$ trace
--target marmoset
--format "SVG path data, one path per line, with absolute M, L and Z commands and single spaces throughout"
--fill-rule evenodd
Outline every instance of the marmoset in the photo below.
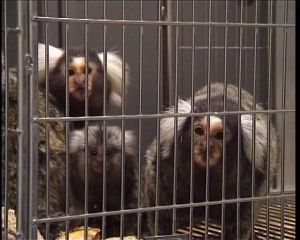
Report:
M 88 60 L 87 69 L 85 69 L 86 65 L 84 48 L 76 49 L 72 48 L 68 50 L 68 64 L 66 64 L 66 53 L 61 49 L 49 45 L 49 91 L 50 95 L 65 115 L 66 107 L 66 67 L 68 67 L 69 116 L 76 117 L 85 116 L 85 98 L 88 102 L 88 108 L 87 112 L 89 116 L 103 116 L 104 89 L 104 54 L 93 51 L 88 51 Z M 114 105 L 120 107 L 121 103 L 123 71 L 123 64 L 121 59 L 117 54 L 107 51 L 107 65 L 106 100 L 107 106 Z M 46 84 L 45 71 L 46 66 L 45 49 L 45 44 L 39 44 L 38 48 L 39 62 L 39 82 L 41 87 L 45 88 Z M 129 67 L 124 63 L 125 78 L 124 81 L 125 91 L 129 81 Z M 81 128 L 85 125 L 83 121 L 75 121 L 72 126 L 76 128 Z M 86 84 L 88 89 L 87 92 L 88 96 L 85 96 L 85 88 Z M 85 80 L 87 74 L 88 79 L 87 84 Z
M 38 148 L 38 163 L 37 182 L 37 202 L 32 203 L 37 205 L 37 217 L 42 218 L 46 217 L 46 207 L 47 203 L 46 194 L 48 190 L 49 198 L 49 217 L 63 216 L 65 207 L 65 151 L 65 135 L 64 124 L 60 121 L 48 123 L 49 127 L 49 147 L 46 143 L 46 123 L 43 121 L 38 124 L 38 134 L 37 145 L 33 146 Z M 8 208 L 14 209 L 17 213 L 18 187 L 18 155 L 21 150 L 18 147 L 18 136 L 16 130 L 18 127 L 17 123 L 18 115 L 18 95 L 17 78 L 14 69 L 10 69 L 7 83 L 3 84 L 9 84 L 8 99 L 8 104 L 7 125 L 8 129 L 7 143 L 2 145 L 2 151 L 4 152 L 6 147 L 8 152 L 7 157 L 8 168 L 6 174 L 8 183 L 7 190 Z M 42 90 L 37 93 L 38 102 L 39 100 L 38 111 L 39 117 L 45 117 L 45 94 Z M 61 229 L 59 223 L 51 223 L 49 231 L 49 239 L 55 239 Z M 54 117 L 61 117 L 61 113 L 53 103 L 49 100 L 49 116 Z M 46 171 L 47 167 L 46 156 L 48 151 L 49 155 L 49 189 L 47 189 L 47 176 Z M 46 231 L 45 224 L 41 224 L 37 226 L 45 239 Z M 5 124 L 5 108 L 2 104 L 2 120 Z M 4 179 L 2 179 L 2 192 L 4 195 Z M 2 128 L 2 138 L 4 138 L 4 128 Z M 5 158 L 2 158 L 2 165 L 3 167 Z M 4 205 L 3 199 L 2 197 L 2 205 Z
M 88 183 L 88 213 L 102 212 L 103 202 L 103 172 L 106 172 L 106 211 L 121 210 L 121 187 L 122 165 L 122 132 L 120 128 L 115 126 L 108 126 L 106 129 L 106 159 L 105 170 L 103 167 L 104 150 L 103 141 L 103 132 L 101 127 L 97 125 L 88 127 L 88 147 L 87 151 Z M 80 214 L 84 213 L 85 188 L 85 129 L 72 131 L 70 138 L 70 179 L 72 196 L 70 205 L 72 209 L 71 214 Z M 124 154 L 124 209 L 137 208 L 137 190 L 138 174 L 136 152 L 136 137 L 132 131 L 125 131 L 124 142 L 123 140 Z M 120 236 L 120 216 L 108 216 L 106 219 L 106 237 Z M 126 214 L 124 218 L 124 235 L 136 234 L 136 227 L 137 217 L 133 214 Z M 102 228 L 102 217 L 89 219 L 89 227 L 95 227 Z M 78 226 L 83 225 L 83 221 L 76 221 Z
M 227 114 L 224 121 L 222 112 L 224 111 L 224 83 L 212 83 L 210 90 L 210 110 L 208 106 L 207 85 L 195 93 L 194 112 L 205 114 L 200 116 L 195 116 L 192 129 L 191 116 L 178 117 L 177 146 L 174 150 L 174 118 L 162 118 L 160 125 L 160 149 L 158 159 L 160 165 L 158 180 L 158 205 L 173 205 L 174 169 L 174 157 L 176 153 L 177 170 L 176 195 L 175 204 L 190 204 L 191 170 L 191 157 L 193 157 L 193 188 L 192 203 L 206 202 L 206 191 L 208 191 L 207 201 L 217 201 L 222 200 L 223 161 L 225 166 L 224 198 L 229 199 L 252 197 L 252 167 L 254 156 L 252 149 L 252 140 L 254 140 L 255 148 L 255 169 L 254 196 L 261 196 L 266 194 L 267 171 L 270 173 L 269 177 L 270 181 L 276 172 L 279 153 L 279 141 L 275 126 L 271 120 L 270 125 L 270 138 L 268 139 L 268 122 L 266 113 L 259 113 L 255 114 L 247 113 L 241 115 L 234 113 L 230 114 L 231 111 L 253 111 L 253 96 L 245 90 L 241 90 L 241 105 L 239 110 L 239 90 L 236 86 L 227 84 L 226 110 Z M 149 207 L 155 206 L 156 196 L 157 142 L 156 138 L 146 151 L 145 177 L 143 181 L 143 197 L 144 205 Z M 224 239 L 237 239 L 237 207 L 236 203 L 225 204 L 224 229 Z M 251 202 L 240 202 L 239 239 L 249 239 L 251 232 Z M 172 209 L 159 211 L 158 235 L 172 234 Z M 176 213 L 176 228 L 190 227 L 189 208 L 177 208 Z M 208 220 L 220 224 L 222 215 L 221 204 L 208 206 Z M 205 219 L 205 207 L 193 207 L 193 227 Z M 186 101 L 178 100 L 178 113 L 188 113 L 192 112 L 190 99 Z M 154 235 L 155 223 L 155 217 L 154 212 L 148 212 L 147 216 L 150 233 Z M 270 145 L 270 168 L 267 169 L 268 149 L 268 141 Z M 255 217 L 259 210 L 259 203 L 255 202 L 254 207 Z M 206 167 L 209 172 L 208 178 L 209 182 L 208 189 L 206 189 Z M 239 196 L 237 196 L 237 183 L 239 173 Z M 255 138 L 253 138 L 253 122 L 255 122 Z M 193 147 L 191 150 L 191 133 L 193 138 Z M 174 113 L 174 108 L 171 108 L 167 113 Z M 208 112 L 216 113 L 211 115 L 204 115 Z M 256 110 L 264 110 L 257 105 Z M 238 125 L 240 120 L 240 132 Z

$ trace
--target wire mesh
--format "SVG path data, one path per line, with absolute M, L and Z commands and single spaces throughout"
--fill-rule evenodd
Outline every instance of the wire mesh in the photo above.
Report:
M 295 218 L 294 213 L 295 175 L 286 174 L 295 164 L 295 155 L 287 157 L 291 149 L 295 151 L 295 137 L 287 130 L 289 122 L 295 126 L 295 94 L 288 94 L 295 81 L 293 61 L 295 20 L 294 1 L 178 1 L 85 1 L 80 2 L 72 1 L 20 1 L 2 1 L 4 41 L 2 45 L 2 88 L 5 97 L 2 106 L 2 138 L 4 142 L 2 166 L 4 170 L 2 205 L 2 236 L 7 239 L 13 235 L 19 235 L 25 239 L 36 239 L 40 231 L 43 239 L 70 238 L 76 229 L 73 224 L 81 223 L 76 227 L 83 227 L 83 239 L 88 239 L 92 228 L 96 227 L 102 239 L 114 236 L 122 238 L 132 234 L 138 239 L 171 239 L 176 236 L 180 239 L 204 239 L 228 237 L 228 209 L 234 205 L 234 236 L 238 239 L 245 236 L 254 239 L 295 239 Z M 242 119 L 237 121 L 236 177 L 228 180 L 227 172 L 231 167 L 228 160 L 227 131 L 222 136 L 222 161 L 219 174 L 220 186 L 213 190 L 215 172 L 207 163 L 203 175 L 203 183 L 199 183 L 198 165 L 193 152 L 197 143 L 194 133 L 199 119 L 207 119 L 207 130 L 214 127 L 214 117 L 220 118 L 224 127 L 235 117 L 240 119 L 247 114 L 253 120 L 266 115 L 266 141 L 265 180 L 264 191 L 255 187 L 261 175 L 258 170 L 257 121 L 251 121 L 251 143 L 248 150 L 244 144 Z M 78 57 L 85 59 L 82 69 L 84 79 L 90 79 L 91 48 L 99 56 L 101 71 L 101 112 L 91 113 L 94 99 L 90 100 L 89 81 L 84 81 L 84 96 L 83 115 L 71 115 L 75 104 L 70 89 L 72 85 L 72 61 Z M 72 185 L 72 133 L 79 131 L 72 126 L 84 122 L 84 169 L 77 170 L 79 176 L 83 171 L 84 179 L 82 192 L 83 206 L 73 211 L 77 204 L 73 192 L 78 186 Z M 93 189 L 92 181 L 90 126 L 99 126 L 102 161 L 101 187 Z M 60 104 L 51 91 L 51 74 L 55 71 L 63 71 L 65 109 L 56 106 Z M 108 169 L 114 159 L 109 155 L 113 133 L 110 126 L 118 126 L 120 139 L 116 148 L 120 169 L 116 178 Z M 136 167 L 132 176 L 137 181 L 129 187 L 128 168 L 130 142 L 127 135 L 131 129 L 136 136 L 134 160 Z M 273 125 L 275 121 L 280 141 L 278 145 L 279 153 L 278 168 L 274 178 L 271 171 L 273 145 Z M 222 110 L 215 110 L 214 82 L 223 82 L 225 87 L 221 95 Z M 64 52 L 61 68 L 52 66 L 52 45 Z M 226 90 L 231 83 L 238 87 L 236 109 L 231 110 L 228 102 L 232 96 Z M 9 209 L 15 210 L 17 218 L 16 228 L 12 230 L 9 225 Z M 243 212 L 250 205 L 250 229 L 244 229 Z M 244 107 L 243 88 L 252 94 L 251 107 Z M 246 150 L 251 156 L 248 172 L 242 172 Z M 42 89 L 40 71 L 44 66 L 45 102 L 40 97 Z M 114 100 L 120 103 L 113 105 L 111 99 L 114 84 L 118 84 L 119 90 Z M 94 193 L 100 195 L 99 202 L 102 207 L 92 209 Z M 119 63 L 112 71 L 111 53 L 117 54 Z M 59 199 L 60 211 L 55 213 L 53 194 Z M 17 70 L 17 85 L 12 85 L 12 67 Z M 182 197 L 180 181 L 186 177 L 188 181 Z M 72 55 L 72 49 L 77 46 L 82 49 L 83 55 Z M 181 99 L 187 99 L 190 108 L 187 112 L 181 104 Z M 60 197 L 53 193 L 56 181 L 60 187 Z M 207 133 L 205 142 L 209 147 L 214 139 Z M 206 96 L 206 106 L 199 106 L 200 97 Z M 211 150 L 210 146 L 206 151 L 206 163 L 210 161 Z M 221 214 L 215 223 L 211 218 L 217 210 Z M 10 39 L 15 38 L 18 44 L 15 53 Z M 40 56 L 39 45 L 43 41 L 46 50 Z M 249 176 L 251 186 L 243 186 L 244 178 Z M 211 199 L 212 192 L 220 190 L 219 198 Z M 53 136 L 62 134 L 61 147 Z M 112 72 L 118 74 L 118 83 L 112 81 Z M 136 193 L 135 199 L 129 204 L 128 195 Z M 59 169 L 53 168 L 55 161 L 63 162 Z M 17 90 L 15 103 L 11 89 L 16 86 Z M 228 191 L 227 186 L 233 180 L 234 190 Z M 12 205 L 10 198 L 14 190 L 17 194 Z M 188 167 L 187 176 L 182 176 L 183 166 Z M 202 191 L 204 198 L 197 199 L 197 194 Z M 153 173 L 153 183 L 146 177 Z M 207 85 L 205 94 L 198 91 Z M 54 116 L 51 112 L 53 105 L 57 112 Z M 168 126 L 164 125 L 167 119 L 172 119 Z M 184 134 L 188 134 L 188 141 L 184 142 Z M 9 164 L 15 161 L 15 170 Z M 10 119 L 15 121 L 12 130 Z M 154 169 L 149 167 L 152 158 Z M 127 232 L 128 226 L 135 229 Z M 170 171 L 170 182 L 166 183 Z M 258 203 L 263 206 L 257 211 Z M 46 147 L 40 147 L 43 140 Z M 250 194 L 244 194 L 247 188 Z M 15 14 L 8 15 L 8 10 Z

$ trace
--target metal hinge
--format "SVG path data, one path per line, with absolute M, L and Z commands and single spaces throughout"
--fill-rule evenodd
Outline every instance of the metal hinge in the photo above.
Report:
M 33 61 L 32 57 L 28 52 L 25 56 L 25 72 L 28 74 L 32 74 L 33 70 Z

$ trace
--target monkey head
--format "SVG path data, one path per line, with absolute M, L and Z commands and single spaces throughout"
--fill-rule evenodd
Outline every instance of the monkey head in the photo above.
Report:
M 100 61 L 94 52 L 89 52 L 89 57 L 88 55 L 89 60 L 87 68 L 87 74 L 85 74 L 85 66 L 86 62 L 85 57 L 81 56 L 77 53 L 78 56 L 75 55 L 73 51 L 68 54 L 73 54 L 69 58 L 68 70 L 69 92 L 71 96 L 79 101 L 84 101 L 85 97 L 85 79 L 87 75 L 87 79 L 88 97 L 90 97 L 94 88 L 94 92 L 102 93 L 99 91 L 103 91 L 102 87 L 101 89 L 103 78 L 103 72 L 102 65 Z M 64 64 L 58 64 L 56 71 L 64 76 L 65 70 L 65 58 L 63 55 L 62 59 Z
M 222 162 L 223 152 L 223 133 L 224 129 L 223 122 L 221 118 L 214 116 L 210 116 L 210 122 L 208 125 L 207 116 L 195 119 L 194 126 L 194 147 L 193 152 L 194 156 L 194 160 L 197 165 L 202 168 L 206 168 L 207 159 L 208 159 L 208 163 L 209 167 L 214 167 L 217 163 Z M 230 143 L 231 138 L 231 134 L 230 130 L 225 128 L 226 133 L 225 136 L 226 137 L 225 141 Z M 209 153 L 209 157 L 207 158 L 207 153 Z
M 101 177 L 103 173 L 104 146 L 103 143 L 103 132 L 100 126 L 88 126 L 88 142 L 87 155 L 88 159 L 89 173 L 96 177 Z M 115 176 L 121 176 L 122 143 L 122 139 L 121 135 L 122 131 L 117 127 L 107 127 L 106 132 L 107 135 L 106 140 L 106 164 L 105 169 L 108 175 Z M 70 145 L 71 161 L 75 168 L 76 168 L 80 178 L 84 180 L 84 171 L 83 171 L 85 163 L 85 133 L 84 129 L 82 130 L 76 130 L 72 131 L 70 138 Z M 130 156 L 134 156 L 135 146 L 135 137 L 131 131 L 125 131 L 125 136 L 124 140 L 126 144 L 125 144 L 124 148 L 125 152 L 125 157 Z
M 123 75 L 123 66 L 125 70 L 125 91 L 128 83 L 129 75 L 129 70 L 127 64 L 122 62 L 121 58 L 116 54 L 112 52 L 106 52 L 106 61 L 103 53 L 98 53 L 94 51 L 88 51 L 87 56 L 88 61 L 86 64 L 86 58 L 84 48 L 73 49 L 69 48 L 67 55 L 67 64 L 66 61 L 66 54 L 64 50 L 49 45 L 48 51 L 49 81 L 49 91 L 51 99 L 64 111 L 66 108 L 66 80 L 68 81 L 69 103 L 69 116 L 85 116 L 85 98 L 88 102 L 88 115 L 93 116 L 100 116 L 103 114 L 104 78 L 104 65 L 106 65 L 107 80 L 106 83 L 106 97 L 107 103 L 118 107 L 121 106 L 121 102 Z M 45 52 L 46 48 L 44 44 L 39 44 L 38 48 L 39 66 L 39 86 L 45 89 L 46 83 L 45 73 L 46 63 Z M 68 79 L 66 79 L 66 71 L 67 75 Z M 87 85 L 87 91 L 85 88 Z M 87 92 L 87 96 L 84 95 Z
M 65 110 L 66 88 L 66 67 L 68 67 L 68 87 L 70 107 L 70 116 L 84 116 L 85 98 L 85 88 L 87 85 L 87 92 L 88 96 L 86 97 L 89 103 L 89 112 L 91 115 L 102 114 L 102 104 L 99 104 L 104 100 L 102 99 L 103 93 L 103 71 L 102 64 L 96 53 L 92 52 L 93 51 L 88 52 L 88 58 L 87 69 L 86 68 L 86 60 L 84 56 L 84 51 L 70 49 L 68 53 L 68 65 L 65 61 L 65 52 L 58 60 L 54 68 L 50 73 L 49 80 L 49 91 L 59 105 Z M 92 104 L 94 101 L 98 101 L 97 105 Z M 110 89 L 109 84 L 107 89 Z M 93 101 L 89 100 L 93 99 Z

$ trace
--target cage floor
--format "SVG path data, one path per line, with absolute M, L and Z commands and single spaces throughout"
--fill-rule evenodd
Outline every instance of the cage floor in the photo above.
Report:
M 295 197 L 286 199 L 282 202 L 283 206 L 283 210 L 282 211 L 280 200 L 275 200 L 269 201 L 269 223 L 267 226 L 267 208 L 266 203 L 262 206 L 257 220 L 254 227 L 255 238 L 260 240 L 265 239 L 296 239 L 296 233 L 295 229 L 296 225 L 295 208 Z M 221 239 L 221 226 L 214 224 L 208 224 L 208 239 Z M 205 239 L 205 224 L 203 221 L 201 224 L 193 228 L 193 240 L 201 239 Z M 186 237 L 189 233 L 189 228 L 185 228 L 176 231 L 184 238 L 168 238 L 171 239 L 187 239 Z M 129 239 L 135 239 L 137 238 L 131 237 L 126 238 Z M 112 238 L 112 240 L 118 239 L 120 238 Z M 15 237 L 7 239 L 15 239 Z M 150 238 L 148 239 L 158 239 L 156 238 Z M 283 220 L 283 226 L 281 223 Z M 8 236 L 12 237 L 11 235 Z M 283 216 L 283 218 L 280 217 Z
M 269 201 L 269 223 L 267 226 L 267 208 L 266 203 L 262 206 L 257 220 L 255 224 L 254 230 L 255 234 L 255 239 L 296 239 L 296 233 L 295 229 L 296 225 L 295 208 L 295 198 L 288 198 L 283 201 L 283 212 L 281 209 L 281 205 L 280 200 L 275 200 Z M 208 224 L 208 238 L 213 238 L 213 239 L 221 237 L 221 226 L 214 224 Z M 194 239 L 203 239 L 205 236 L 205 224 L 204 222 L 192 229 Z M 189 228 L 182 229 L 176 231 L 181 234 L 189 234 Z M 283 218 L 281 220 L 281 214 L 283 214 Z M 283 227 L 281 222 L 283 219 Z M 283 234 L 281 233 L 283 229 Z

